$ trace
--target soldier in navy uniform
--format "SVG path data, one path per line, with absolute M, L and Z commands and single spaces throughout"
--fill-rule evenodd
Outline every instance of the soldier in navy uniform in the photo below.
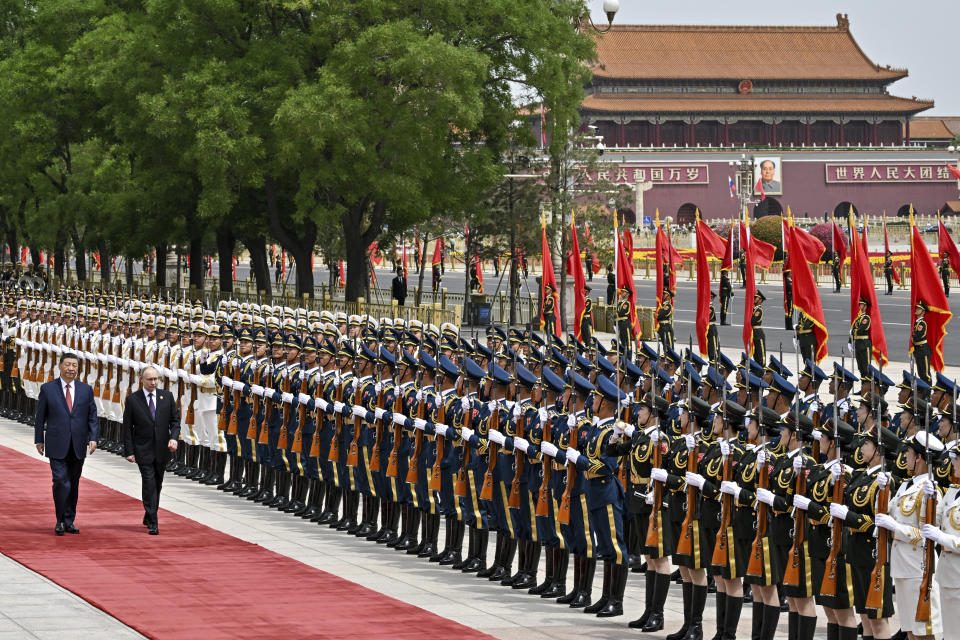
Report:
M 765 339 L 765 335 L 762 328 L 763 318 L 763 311 L 762 304 L 766 299 L 765 295 L 759 290 L 756 290 L 754 298 L 754 306 L 750 321 L 753 331 L 753 360 L 759 363 L 764 363 L 766 360 Z
M 734 294 L 728 270 L 721 270 L 721 276 L 719 288 L 720 306 L 720 324 L 724 326 L 729 324 L 727 318 L 730 301 Z
M 657 311 L 658 329 L 658 334 L 664 351 L 674 348 L 673 309 L 673 293 L 665 288 L 661 304 Z
M 939 273 L 942 281 L 943 287 L 946 297 L 949 297 L 950 289 L 951 265 L 949 256 L 945 251 L 941 256 L 939 267 Z
M 454 562 L 451 568 L 467 573 L 476 573 L 486 568 L 486 559 L 489 534 L 489 526 L 485 501 L 480 500 L 483 478 L 487 465 L 485 445 L 481 446 L 481 438 L 473 436 L 478 427 L 477 420 L 485 405 L 485 398 L 482 394 L 482 382 L 486 373 L 472 358 L 466 357 L 461 365 L 464 385 L 458 408 L 454 406 L 454 417 L 447 422 L 460 430 L 460 463 L 464 477 L 464 495 L 460 498 L 464 524 L 469 528 L 468 550 L 461 562 Z
M 785 315 L 784 330 L 791 331 L 794 329 L 793 324 L 793 313 L 794 307 L 793 302 L 792 275 L 789 268 L 785 268 L 782 275 L 783 279 L 784 295 L 784 309 Z M 784 259 L 786 265 L 787 256 L 785 254 Z
M 632 351 L 633 337 L 633 328 L 631 324 L 629 292 L 627 287 L 619 288 L 619 295 L 616 306 L 616 318 L 617 336 L 619 344 L 624 351 L 625 355 L 629 358 Z
M 862 296 L 859 301 L 859 311 L 850 328 L 850 338 L 853 345 L 853 349 L 857 364 L 858 370 L 861 380 L 866 380 L 869 376 L 869 370 L 872 353 L 871 329 L 870 302 L 866 297 Z
M 343 479 L 339 472 L 338 463 L 329 459 L 331 445 L 335 434 L 335 420 L 333 416 L 333 405 L 336 395 L 338 368 L 337 356 L 338 350 L 337 345 L 332 340 L 328 339 L 319 344 L 318 361 L 323 370 L 316 382 L 316 386 L 311 393 L 316 406 L 322 403 L 322 411 L 317 413 L 318 426 L 315 437 L 319 439 L 317 464 L 325 484 L 324 507 L 316 518 L 316 522 L 322 526 L 336 522 L 342 495 L 341 483 Z
M 839 255 L 835 254 L 831 262 L 831 269 L 835 284 L 835 288 L 834 292 L 839 292 L 841 289 L 841 273 L 842 265 L 840 261 Z
M 884 267 L 883 269 L 886 282 L 887 290 L 885 295 L 893 295 L 894 284 L 893 282 L 894 268 L 892 259 L 892 255 L 890 252 L 886 252 L 884 262 Z
M 930 372 L 931 349 L 928 343 L 927 334 L 927 324 L 924 318 L 925 314 L 929 309 L 928 305 L 923 300 L 919 300 L 916 305 L 916 318 L 912 327 L 911 340 L 911 347 L 916 365 L 916 375 L 922 380 L 929 385 L 932 383 Z
M 552 284 L 547 283 L 544 290 L 543 307 L 542 311 L 543 315 L 543 330 L 548 336 L 556 334 L 556 322 L 557 318 L 556 301 L 554 297 L 555 289 Z
M 814 333 L 814 323 L 812 318 L 806 313 L 801 310 L 796 327 L 797 341 L 799 350 L 804 361 L 811 360 L 815 357 L 816 341 L 816 337 Z
M 584 344 L 589 344 L 592 342 L 594 322 L 592 301 L 589 295 L 591 290 L 588 286 L 585 290 L 584 308 L 578 321 L 580 329 L 580 333 L 581 339 Z
M 715 363 L 719 357 L 720 349 L 719 335 L 718 335 L 716 311 L 713 302 L 717 295 L 711 291 L 711 303 L 709 309 L 709 322 L 707 330 L 707 349 L 708 359 L 711 363 Z

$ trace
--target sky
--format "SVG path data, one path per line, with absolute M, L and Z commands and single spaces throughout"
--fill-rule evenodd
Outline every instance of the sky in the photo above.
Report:
M 960 0 L 848 0 L 841 1 L 809 0 L 794 3 L 778 2 L 717 2 L 713 0 L 687 0 L 683 2 L 650 2 L 646 0 L 620 0 L 620 8 L 614 23 L 664 25 L 680 24 L 729 25 L 791 25 L 834 26 L 837 13 L 848 13 L 851 32 L 867 56 L 875 63 L 908 69 L 909 76 L 890 85 L 888 90 L 894 95 L 934 100 L 935 106 L 919 115 L 960 116 L 960 67 L 957 63 L 957 30 L 960 25 Z M 588 0 L 596 22 L 606 24 L 606 19 L 601 11 L 602 0 Z

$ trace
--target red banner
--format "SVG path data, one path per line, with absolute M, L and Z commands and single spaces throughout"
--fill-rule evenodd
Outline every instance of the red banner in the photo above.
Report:
M 801 237 L 805 232 L 790 225 L 786 234 L 790 236 L 791 250 L 787 257 L 792 274 L 793 306 L 811 319 L 814 326 L 813 331 L 816 341 L 814 360 L 818 364 L 828 355 L 828 332 L 826 326 L 824 313 L 816 281 L 809 267 L 810 262 L 816 263 L 823 251 L 823 245 L 817 239 L 810 236 L 816 243 L 816 245 Z
M 953 315 L 939 279 L 937 269 L 918 230 L 914 225 L 911 214 L 911 263 L 912 267 L 911 282 L 911 331 L 916 318 L 916 306 L 919 301 L 924 301 L 929 309 L 924 316 L 927 326 L 927 339 L 931 349 L 931 368 L 939 373 L 943 368 L 943 343 L 946 333 L 946 326 Z M 911 355 L 913 351 L 912 339 L 910 345 Z

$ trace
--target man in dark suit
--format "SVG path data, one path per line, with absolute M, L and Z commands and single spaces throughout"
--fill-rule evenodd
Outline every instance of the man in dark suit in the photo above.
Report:
M 35 420 L 35 443 L 39 454 L 49 457 L 53 480 L 53 494 L 57 519 L 55 533 L 59 536 L 65 533 L 78 534 L 79 530 L 74 526 L 80 478 L 85 456 L 96 451 L 98 436 L 98 419 L 96 406 L 91 387 L 85 383 L 76 379 L 80 362 L 75 354 L 64 352 L 60 357 L 58 378 L 42 385 L 38 396 Z
M 176 452 L 180 429 L 179 411 L 169 391 L 158 390 L 159 374 L 156 368 L 147 365 L 141 372 L 141 389 L 127 397 L 123 417 L 124 454 L 127 460 L 138 464 L 142 479 L 142 499 L 145 512 L 143 524 L 148 527 L 149 535 L 159 535 L 157 513 L 164 471 L 171 453 Z

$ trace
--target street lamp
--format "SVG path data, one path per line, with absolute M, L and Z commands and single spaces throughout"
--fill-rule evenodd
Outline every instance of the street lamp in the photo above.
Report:
M 619 0 L 604 0 L 602 7 L 608 21 L 607 27 L 601 27 L 596 25 L 589 14 L 589 11 L 586 17 L 589 25 L 596 33 L 603 34 L 607 32 L 611 29 L 614 18 L 620 7 L 620 3 Z
M 748 158 L 745 154 L 741 154 L 740 159 L 728 161 L 729 166 L 735 171 L 738 195 L 740 200 L 740 205 L 738 215 L 741 214 L 745 206 L 750 203 L 750 199 L 752 195 L 752 181 L 754 160 L 752 156 Z

